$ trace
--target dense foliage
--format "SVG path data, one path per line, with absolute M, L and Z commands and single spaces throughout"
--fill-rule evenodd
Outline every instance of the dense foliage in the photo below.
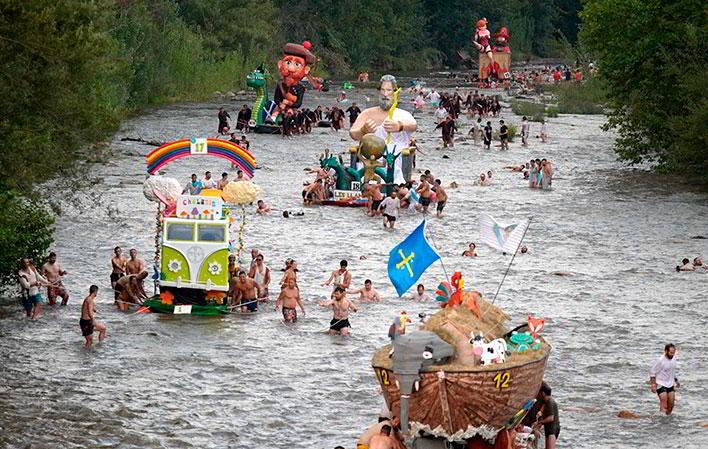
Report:
M 581 36 L 585 44 L 597 56 L 600 74 L 606 85 L 609 104 L 612 108 L 609 118 L 608 128 L 617 128 L 616 150 L 620 158 L 632 164 L 647 162 L 666 170 L 695 174 L 708 181 L 708 96 L 708 10 L 703 2 L 696 0 L 679 0 L 668 2 L 660 0 L 596 0 L 587 3 L 583 14 L 584 26 Z

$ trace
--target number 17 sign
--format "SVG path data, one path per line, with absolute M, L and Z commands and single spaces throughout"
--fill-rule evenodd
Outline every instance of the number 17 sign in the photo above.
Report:
M 190 143 L 190 154 L 195 155 L 202 155 L 207 154 L 207 150 L 208 146 L 207 142 L 207 138 L 191 138 Z

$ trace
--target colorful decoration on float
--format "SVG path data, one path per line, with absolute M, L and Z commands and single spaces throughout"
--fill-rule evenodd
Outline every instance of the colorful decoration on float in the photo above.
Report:
M 147 155 L 148 173 L 153 174 L 157 172 L 162 167 L 180 158 L 196 155 L 202 155 L 220 157 L 228 160 L 235 166 L 242 170 L 248 177 L 252 177 L 256 164 L 255 157 L 248 151 L 242 147 L 234 143 L 224 140 L 208 138 L 193 138 L 191 139 L 183 139 L 168 143 L 157 148 Z
M 540 340 L 534 340 L 534 338 L 530 332 L 525 332 L 521 333 L 514 331 L 510 338 L 509 350 L 521 353 L 530 350 L 536 350 L 541 348 L 541 344 Z
M 220 197 L 208 196 L 181 195 L 177 202 L 176 215 L 179 218 L 183 218 L 205 220 L 217 220 L 222 218 L 223 201 Z
M 534 318 L 530 315 L 528 315 L 527 322 L 529 330 L 534 338 L 538 338 L 538 335 L 545 326 L 545 319 Z

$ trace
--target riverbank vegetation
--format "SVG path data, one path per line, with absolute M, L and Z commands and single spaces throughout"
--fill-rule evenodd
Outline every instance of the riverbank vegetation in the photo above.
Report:
M 708 95 L 708 12 L 703 1 L 683 0 L 666 2 L 659 0 L 635 1 L 597 0 L 587 3 L 581 16 L 584 22 L 581 38 L 586 46 L 597 58 L 600 77 L 606 85 L 608 105 L 610 109 L 607 129 L 616 129 L 618 134 L 615 145 L 618 157 L 631 164 L 648 163 L 660 170 L 696 176 L 708 184 Z
M 545 87 L 545 90 L 553 94 L 557 102 L 556 113 L 571 114 L 601 114 L 605 111 L 603 106 L 607 103 L 606 89 L 602 80 L 596 77 L 590 77 L 582 83 L 562 83 Z

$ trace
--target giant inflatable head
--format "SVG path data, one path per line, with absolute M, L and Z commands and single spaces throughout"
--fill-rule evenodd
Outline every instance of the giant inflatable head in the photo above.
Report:
M 302 45 L 291 43 L 287 43 L 283 48 L 283 55 L 277 64 L 278 68 L 283 79 L 288 86 L 293 86 L 301 81 L 304 77 L 308 75 L 310 71 L 310 66 L 316 63 L 317 59 L 311 52 L 312 45 L 309 41 L 305 41 Z

